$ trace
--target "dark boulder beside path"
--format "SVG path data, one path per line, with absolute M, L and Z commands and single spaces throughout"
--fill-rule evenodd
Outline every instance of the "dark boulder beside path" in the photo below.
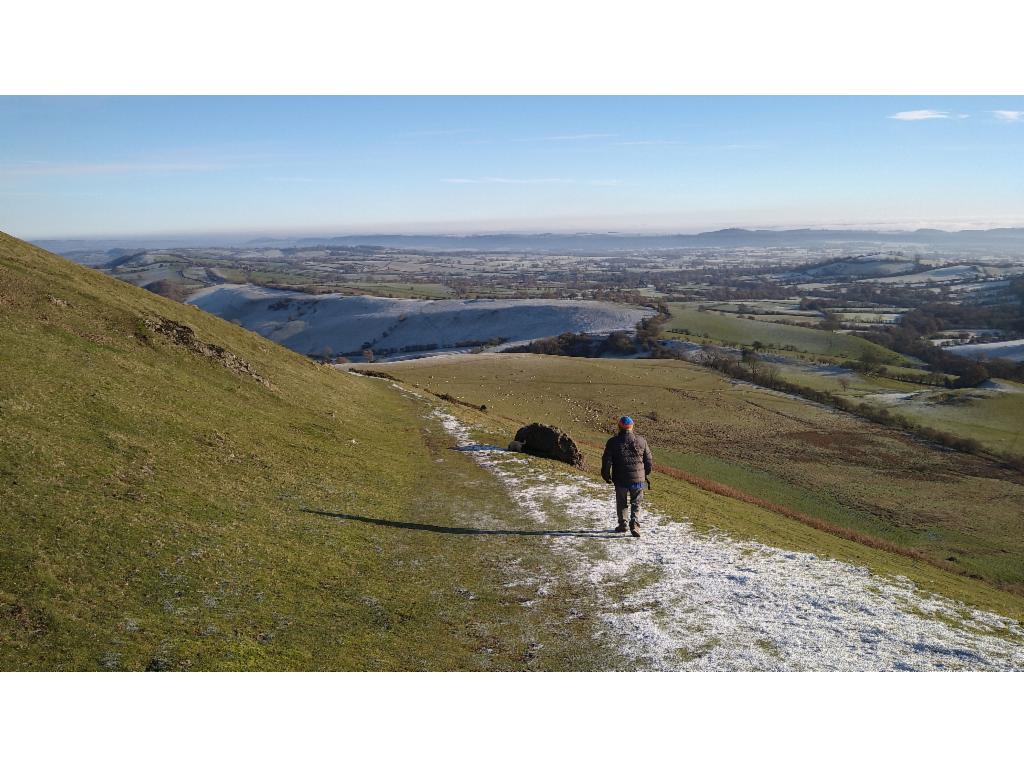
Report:
M 533 423 L 518 429 L 510 449 L 545 458 L 557 460 L 578 468 L 584 468 L 584 456 L 572 438 L 566 433 L 557 427 L 537 423 Z

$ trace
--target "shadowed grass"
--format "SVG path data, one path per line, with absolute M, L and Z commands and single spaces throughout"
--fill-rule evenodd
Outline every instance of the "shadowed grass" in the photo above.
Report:
M 622 538 L 622 535 L 612 533 L 607 530 L 536 530 L 514 529 L 496 529 L 444 526 L 406 521 L 391 520 L 360 515 L 312 509 L 303 509 L 304 512 L 349 521 L 394 528 L 414 530 L 449 535 L 492 536 L 528 536 L 584 538 Z

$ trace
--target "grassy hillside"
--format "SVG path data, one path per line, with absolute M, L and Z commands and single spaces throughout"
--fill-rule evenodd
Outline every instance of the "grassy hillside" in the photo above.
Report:
M 7 236 L 0 236 L 0 669 L 617 669 L 631 666 L 601 630 L 602 593 L 579 575 L 552 532 L 518 511 L 499 481 L 454 446 L 431 413 L 439 400 L 410 398 L 387 383 L 322 367 L 227 322 L 70 263 Z M 665 432 L 654 434 L 659 460 L 708 472 L 749 470 L 704 448 L 729 422 L 755 424 L 773 407 L 787 418 L 809 418 L 793 401 L 735 402 L 735 418 L 720 410 L 721 427 L 688 417 L 678 394 L 688 387 L 705 407 L 728 395 L 729 387 L 686 385 L 680 376 L 712 374 L 669 361 L 572 361 L 506 354 L 387 367 L 429 388 L 492 404 L 489 414 L 445 404 L 497 443 L 521 420 L 556 420 L 588 440 L 600 441 L 611 415 L 628 408 L 646 419 L 637 391 L 661 409 Z M 885 573 L 906 575 L 932 590 L 1016 618 L 1024 617 L 1024 600 L 986 584 L 839 538 L 758 507 L 661 474 L 652 498 L 672 517 L 785 547 L 831 555 Z M 957 464 L 947 485 L 909 487 L 894 505 L 911 504 L 913 492 L 951 493 L 954 475 L 985 505 L 976 540 L 1002 515 L 1006 551 L 1020 563 L 1018 487 L 994 476 L 989 486 Z M 609 595 L 636 587 L 629 573 L 600 587 Z M 753 478 L 768 490 L 785 487 L 786 479 L 765 470 Z M 695 425 L 700 444 L 678 436 Z M 920 456 L 922 475 L 938 469 Z M 828 494 L 793 484 L 818 500 Z
M 536 539 L 440 535 L 426 525 L 456 526 L 486 518 L 499 526 L 511 514 L 504 491 L 423 418 L 423 408 L 384 384 L 321 367 L 236 326 L 50 255 L 0 234 L 0 609 L 0 669 L 494 669 L 593 667 L 596 652 L 586 622 L 553 622 L 543 606 L 526 609 L 522 590 L 504 587 L 517 568 L 536 574 L 558 565 Z M 409 524 L 402 526 L 360 524 L 336 515 L 353 513 Z M 192 327 L 196 339 L 176 344 L 172 326 L 158 317 Z M 528 652 L 538 643 L 549 649 L 541 659 Z
M 502 354 L 431 359 L 385 365 L 382 369 L 414 384 L 488 406 L 489 412 L 518 422 L 540 420 L 563 425 L 580 437 L 599 445 L 620 413 L 631 413 L 651 440 L 657 461 L 794 509 L 808 516 L 921 552 L 944 566 L 1017 592 L 1024 591 L 1024 487 L 1018 474 L 986 460 L 937 449 L 893 430 L 771 391 L 732 382 L 718 374 L 684 362 L 669 360 L 605 360 Z

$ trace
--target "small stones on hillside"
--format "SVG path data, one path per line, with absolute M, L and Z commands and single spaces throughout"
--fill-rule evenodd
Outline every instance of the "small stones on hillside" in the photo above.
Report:
M 531 642 L 523 654 L 523 659 L 526 661 L 530 661 L 536 658 L 540 650 L 544 647 L 542 643 L 536 642 Z
M 570 436 L 560 429 L 554 426 L 537 423 L 533 423 L 520 428 L 517 432 L 509 450 L 517 450 L 511 447 L 515 443 L 520 445 L 519 451 L 540 457 L 554 459 L 582 469 L 585 465 L 585 460 L 583 454 Z
M 191 326 L 161 317 L 154 317 L 143 320 L 146 328 L 167 338 L 174 344 L 185 347 L 189 351 L 215 360 L 233 373 L 249 376 L 268 388 L 272 388 L 270 381 L 255 371 L 248 362 L 222 347 L 199 340 Z
M 108 671 L 119 670 L 121 667 L 122 654 L 112 651 L 108 651 L 103 656 L 100 663 L 103 668 Z

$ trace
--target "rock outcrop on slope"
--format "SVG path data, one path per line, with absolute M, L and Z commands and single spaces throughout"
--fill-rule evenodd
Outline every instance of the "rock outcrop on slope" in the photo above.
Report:
M 144 327 L 165 337 L 175 344 L 183 347 L 193 353 L 216 360 L 226 368 L 237 374 L 249 376 L 272 390 L 271 382 L 261 375 L 245 360 L 220 346 L 201 341 L 191 326 L 163 317 L 151 317 L 143 320 Z

